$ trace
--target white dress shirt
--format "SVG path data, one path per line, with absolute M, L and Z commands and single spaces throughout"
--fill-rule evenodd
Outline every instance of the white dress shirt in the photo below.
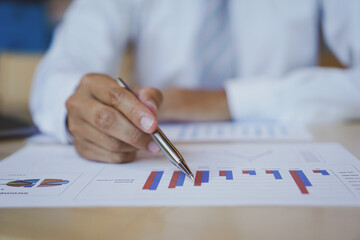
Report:
M 250 0 L 229 0 L 229 16 L 236 58 L 236 79 L 224 79 L 224 86 L 227 96 L 231 115 L 234 120 L 247 119 L 271 119 L 283 122 L 297 122 L 306 123 L 313 122 L 336 121 L 360 117 L 360 1 L 356 0 Z M 78 0 L 72 3 L 56 32 L 52 45 L 36 71 L 30 105 L 34 121 L 43 132 L 53 135 L 65 143 L 68 138 L 65 124 L 66 112 L 65 102 L 75 90 L 82 76 L 88 73 L 102 73 L 116 77 L 121 56 L 130 40 L 136 44 L 136 78 L 139 85 L 144 87 L 150 86 L 162 89 L 168 87 L 197 88 L 201 87 L 196 75 L 194 49 L 196 38 L 202 15 L 200 14 L 206 0 L 83 0 Z M 345 70 L 317 67 L 319 33 L 319 23 L 321 24 L 325 42 L 342 63 L 349 68 Z

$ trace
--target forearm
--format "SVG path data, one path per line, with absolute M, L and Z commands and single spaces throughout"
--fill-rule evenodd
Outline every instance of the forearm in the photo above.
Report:
M 164 101 L 160 109 L 159 117 L 159 121 L 223 121 L 231 119 L 227 101 L 225 90 L 191 90 L 174 88 L 172 89 L 167 89 L 163 91 Z
M 314 123 L 333 122 L 356 118 L 360 118 L 360 72 L 353 70 L 330 69 L 328 68 L 315 67 L 311 68 L 295 70 L 279 79 L 264 76 L 251 79 L 234 80 L 226 82 L 226 89 L 232 118 L 240 120 L 243 119 L 270 119 L 283 122 Z

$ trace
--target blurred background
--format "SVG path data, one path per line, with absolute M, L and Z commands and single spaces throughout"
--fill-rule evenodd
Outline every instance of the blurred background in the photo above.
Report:
M 0 116 L 12 116 L 30 122 L 31 119 L 28 108 L 28 100 L 33 74 L 39 61 L 51 43 L 53 33 L 71 2 L 70 0 L 0 0 Z M 320 43 L 319 61 L 319 65 L 326 66 L 342 67 L 337 60 L 321 41 Z M 121 75 L 127 79 L 131 79 L 132 67 L 132 47 L 130 46 L 124 58 L 120 71 Z
M 60 22 L 63 15 L 71 1 L 67 0 L 1 0 L 0 3 L 0 112 L 4 115 L 15 115 L 30 121 L 28 106 L 28 100 L 32 77 L 35 69 L 42 56 L 49 46 L 51 42 L 53 32 L 57 24 Z

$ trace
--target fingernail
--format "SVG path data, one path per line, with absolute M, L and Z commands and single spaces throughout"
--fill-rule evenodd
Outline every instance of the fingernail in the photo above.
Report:
M 155 153 L 159 152 L 160 149 L 157 144 L 153 141 L 151 141 L 148 145 L 148 150 L 153 153 Z
M 147 116 L 143 116 L 140 121 L 141 126 L 147 131 L 149 131 L 151 128 L 154 122 L 155 121 L 151 118 Z

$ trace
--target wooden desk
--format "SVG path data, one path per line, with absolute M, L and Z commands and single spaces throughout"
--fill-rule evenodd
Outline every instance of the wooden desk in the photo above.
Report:
M 289 239 L 293 240 L 300 239 L 360 239 L 360 208 L 328 207 L 187 207 L 123 208 L 54 208 L 32 209 L 0 209 L 0 239 L 127 239 L 248 239 Z M 315 126 L 310 128 L 315 137 L 315 141 L 336 141 L 341 143 L 360 159 L 360 123 L 352 124 L 321 126 Z M 0 141 L 0 159 L 24 146 L 24 140 Z

